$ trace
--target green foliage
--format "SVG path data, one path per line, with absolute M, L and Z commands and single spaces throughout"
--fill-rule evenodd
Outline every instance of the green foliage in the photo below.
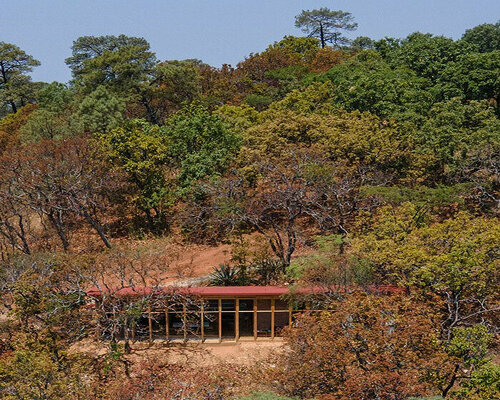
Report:
M 350 242 L 345 236 L 336 234 L 321 236 L 315 237 L 315 250 L 312 254 L 300 257 L 293 261 L 287 269 L 287 275 L 291 277 L 313 285 L 358 285 L 362 286 L 372 283 L 373 279 L 372 272 L 370 266 L 360 260 L 351 259 L 348 263 L 346 257 L 343 253 L 345 247 Z
M 254 276 L 254 280 L 256 284 L 261 285 L 269 285 L 277 281 L 282 278 L 283 272 L 283 264 L 278 260 L 271 258 L 265 258 L 263 259 L 254 261 L 248 268 L 249 272 Z
M 218 108 L 214 111 L 214 114 L 219 116 L 222 121 L 234 132 L 239 135 L 256 123 L 258 118 L 259 114 L 253 107 L 247 106 L 237 106 L 225 105 Z
M 435 104 L 430 110 L 427 121 L 417 133 L 415 139 L 417 146 L 416 150 L 422 158 L 426 158 L 426 163 L 431 164 L 428 168 L 434 168 L 441 174 L 451 176 L 457 173 L 460 168 L 464 166 L 471 155 L 484 148 L 497 148 L 500 141 L 500 123 L 491 105 L 486 102 L 471 102 L 464 104 L 458 99 L 448 101 Z
M 500 50 L 487 53 L 471 53 L 463 55 L 460 59 L 454 62 L 450 62 L 445 66 L 441 72 L 435 92 L 442 98 L 447 99 L 454 97 L 460 97 L 469 100 L 494 100 L 498 102 L 500 90 L 500 85 L 498 78 L 500 71 Z
M 53 82 L 43 87 L 38 91 L 37 96 L 38 101 L 37 103 L 40 107 L 46 110 L 57 113 L 62 113 L 74 99 L 74 95 L 73 90 L 66 85 L 58 82 Z
M 385 56 L 391 66 L 405 66 L 414 71 L 419 77 L 423 77 L 432 82 L 436 82 L 441 73 L 448 63 L 456 61 L 464 54 L 472 51 L 473 47 L 464 42 L 456 42 L 449 38 L 416 32 L 410 35 L 399 43 L 399 45 L 392 48 L 392 51 L 385 53 Z M 379 48 L 385 45 L 383 43 L 377 43 Z
M 184 61 L 171 60 L 159 64 L 153 71 L 153 76 L 154 88 L 150 89 L 153 95 L 160 101 L 167 103 L 166 108 L 169 112 L 177 111 L 184 105 L 190 103 L 200 96 L 201 90 L 200 78 L 198 73 L 198 69 L 201 65 L 201 61 L 195 60 L 182 60 Z
M 155 218 L 161 226 L 165 210 L 171 204 L 172 198 L 168 196 L 173 188 L 168 189 L 164 168 L 167 161 L 169 148 L 167 139 L 158 126 L 153 126 L 142 120 L 129 121 L 124 127 L 114 128 L 108 133 L 98 133 L 97 137 L 104 155 L 112 164 L 116 165 L 128 175 L 130 182 L 135 188 L 134 192 L 130 200 L 141 210 L 145 212 L 151 229 L 154 229 Z M 153 209 L 155 214 L 150 213 Z
M 308 54 L 315 52 L 319 49 L 319 39 L 312 37 L 305 37 L 285 36 L 283 39 L 271 46 L 272 47 L 277 47 L 287 49 L 294 53 L 302 54 L 307 57 Z
M 335 67 L 320 77 L 321 80 L 330 80 L 335 87 L 334 100 L 339 106 L 348 110 L 368 111 L 382 117 L 393 117 L 406 120 L 410 116 L 425 114 L 433 101 L 433 96 L 428 90 L 430 83 L 424 78 L 418 77 L 416 73 L 404 66 L 393 68 L 373 50 L 367 50 L 358 54 L 351 60 Z
M 452 398 L 460 400 L 474 400 L 495 399 L 500 396 L 500 366 L 495 363 L 487 363 L 472 372 L 470 378 L 459 388 L 452 393 Z
M 113 94 L 103 86 L 98 86 L 96 90 L 84 97 L 79 106 L 79 118 L 86 131 L 93 133 L 106 133 L 111 129 L 118 127 L 123 123 L 125 107 L 122 99 Z
M 59 140 L 71 133 L 68 124 L 54 112 L 43 109 L 38 109 L 32 113 L 26 123 L 21 129 L 20 139 L 24 143 L 36 142 L 43 140 Z
M 88 362 L 61 355 L 61 359 L 57 360 L 45 348 L 36 348 L 34 349 L 21 349 L 6 357 L 0 358 L 0 397 L 5 400 L 26 399 L 47 399 L 78 398 L 86 393 L 90 383 L 85 375 Z
M 487 327 L 483 325 L 477 325 L 470 327 L 461 327 L 453 329 L 452 333 L 452 337 L 450 341 L 447 345 L 447 350 L 448 354 L 458 357 L 463 360 L 465 367 L 469 368 L 473 367 L 478 368 L 480 367 L 489 361 L 487 357 L 488 348 L 493 340 L 493 335 L 489 333 Z
M 35 88 L 30 78 L 26 73 L 32 71 L 32 68 L 40 65 L 40 62 L 26 53 L 16 45 L 4 42 L 0 42 L 0 105 L 4 106 L 10 112 L 17 113 L 17 109 L 23 105 L 33 102 L 35 95 Z M 0 116 L 4 113 L 0 109 Z
M 351 45 L 353 49 L 361 51 L 362 50 L 366 50 L 373 49 L 375 45 L 375 43 L 371 38 L 364 36 L 360 36 L 358 37 L 357 37 L 353 40 Z
M 416 186 L 412 188 L 400 186 L 362 186 L 361 193 L 366 196 L 380 196 L 384 201 L 396 204 L 401 204 L 406 202 L 410 202 L 420 207 L 424 206 L 429 207 L 438 207 L 447 206 L 456 203 L 463 203 L 463 196 L 468 193 L 471 187 L 470 183 L 464 183 L 451 186 L 439 185 L 433 188 L 424 186 Z
M 441 291 L 466 296 L 483 296 L 495 290 L 491 279 L 498 279 L 495 273 L 498 263 L 495 242 L 500 232 L 498 224 L 486 218 L 475 218 L 464 213 L 440 223 L 428 225 L 420 213 L 421 209 L 407 202 L 398 210 L 388 207 L 383 208 L 376 224 L 366 236 L 357 240 L 356 246 L 364 256 L 376 264 L 375 273 L 389 273 L 397 281 L 429 289 L 435 292 Z
M 65 60 L 71 69 L 76 84 L 88 93 L 93 91 L 103 84 L 113 91 L 127 95 L 133 94 L 132 90 L 137 88 L 145 79 L 156 63 L 155 55 L 149 51 L 149 44 L 144 38 L 121 36 L 83 36 L 74 41 L 72 48 L 72 56 Z
M 322 47 L 325 47 L 326 43 L 331 43 L 336 48 L 349 43 L 349 39 L 342 35 L 342 31 L 354 31 L 357 27 L 357 23 L 354 22 L 354 18 L 351 13 L 340 10 L 332 10 L 323 7 L 323 8 L 311 10 L 303 10 L 295 19 L 295 26 L 301 29 L 311 37 L 315 37 L 319 39 Z
M 220 117 L 198 106 L 194 106 L 183 110 L 167 121 L 166 125 L 163 130 L 169 141 L 168 154 L 175 166 L 179 169 L 178 180 L 183 187 L 188 187 L 197 180 L 215 178 L 224 172 L 240 145 L 240 138 L 227 127 Z
M 478 51 L 485 53 L 497 50 L 500 50 L 500 20 L 494 24 L 482 24 L 475 27 L 467 30 L 462 37 L 462 40 L 475 45 Z

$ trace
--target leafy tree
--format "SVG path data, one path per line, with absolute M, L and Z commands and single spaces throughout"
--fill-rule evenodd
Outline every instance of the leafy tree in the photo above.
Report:
M 89 94 L 100 86 L 104 86 L 113 93 L 128 101 L 133 101 L 138 103 L 145 109 L 147 118 L 153 123 L 158 123 L 156 112 L 150 101 L 147 90 L 150 82 L 152 73 L 157 64 L 156 56 L 150 50 L 149 44 L 144 38 L 121 36 L 102 36 L 98 37 L 88 36 L 79 37 L 73 44 L 72 49 L 73 55 L 66 60 L 72 71 L 75 85 L 82 90 L 85 94 Z
M 436 330 L 438 324 L 431 309 L 411 299 L 394 295 L 377 297 L 372 295 L 352 294 L 341 300 L 333 301 L 326 305 L 330 311 L 306 314 L 300 317 L 286 334 L 285 339 L 289 349 L 279 360 L 275 378 L 286 393 L 304 398 L 322 396 L 333 399 L 355 398 L 360 399 L 405 399 L 412 395 L 426 395 L 437 394 L 441 378 L 446 378 L 452 368 L 449 356 L 441 349 Z
M 437 103 L 430 109 L 427 120 L 415 135 L 415 168 L 425 167 L 434 180 L 450 181 L 490 180 L 495 173 L 488 165 L 491 164 L 495 165 L 494 153 L 499 141 L 499 121 L 496 117 L 493 107 L 487 102 L 478 102 L 474 101 L 464 104 L 457 98 L 446 102 Z M 471 158 L 475 159 L 474 166 L 470 164 Z M 491 149 L 493 153 L 491 153 L 486 149 Z
M 444 334 L 451 338 L 453 327 L 468 326 L 476 322 L 495 325 L 495 313 L 498 309 L 498 254 L 497 238 L 500 233 L 498 225 L 495 220 L 484 218 L 474 218 L 467 214 L 463 213 L 439 223 L 429 224 L 424 208 L 407 203 L 396 209 L 388 207 L 382 209 L 375 223 L 366 233 L 353 241 L 354 250 L 358 257 L 367 261 L 381 281 L 396 282 L 421 288 L 424 293 L 431 292 L 443 299 L 446 307 L 442 309 Z
M 45 140 L 59 140 L 71 133 L 67 123 L 55 113 L 44 109 L 38 109 L 32 113 L 26 123 L 21 129 L 20 140 L 25 143 L 35 142 Z
M 72 48 L 72 56 L 66 59 L 66 64 L 71 68 L 73 76 L 77 81 L 81 79 L 87 84 L 89 84 L 89 89 L 92 90 L 102 83 L 99 79 L 104 79 L 109 80 L 111 84 L 116 84 L 123 80 L 123 83 L 129 83 L 128 80 L 133 79 L 136 72 L 144 70 L 144 66 L 151 66 L 154 62 L 154 55 L 149 52 L 149 44 L 145 39 L 136 37 L 129 37 L 125 35 L 117 36 L 83 36 L 74 41 Z M 122 64 L 127 58 L 132 59 L 136 54 L 141 56 L 135 61 L 135 65 L 130 65 L 128 72 Z M 106 74 L 103 62 L 107 57 L 111 63 Z M 95 80 L 98 81 L 96 86 L 91 85 Z M 113 71 L 112 67 L 116 67 L 117 71 Z M 140 64 L 145 61 L 146 65 Z
M 375 45 L 375 42 L 370 38 L 365 36 L 361 36 L 357 37 L 353 40 L 351 45 L 353 49 L 360 50 L 367 50 L 374 49 Z
M 187 187 L 198 180 L 216 177 L 222 174 L 235 154 L 239 150 L 240 138 L 229 129 L 219 116 L 211 114 L 206 110 L 197 106 L 193 106 L 178 113 L 169 120 L 163 130 L 169 141 L 168 155 L 173 163 L 179 170 L 177 178 L 182 186 Z
M 165 171 L 169 147 L 165 137 L 157 126 L 153 126 L 142 120 L 134 120 L 123 126 L 98 135 L 102 151 L 107 160 L 118 167 L 126 173 L 130 182 L 134 188 L 131 200 L 146 216 L 149 228 L 154 231 L 160 231 L 164 229 L 166 209 L 172 200 L 168 195 L 172 192 L 168 189 Z
M 318 38 L 323 49 L 327 42 L 332 43 L 335 48 L 349 43 L 349 39 L 342 35 L 342 31 L 351 31 L 356 30 L 357 26 L 351 13 L 340 10 L 331 10 L 327 8 L 322 8 L 311 10 L 303 10 L 295 19 L 295 26 L 301 29 L 310 36 Z
M 455 97 L 461 97 L 468 100 L 489 100 L 497 104 L 497 114 L 499 109 L 498 104 L 500 97 L 500 84 L 497 78 L 500 73 L 500 50 L 488 53 L 471 53 L 463 55 L 458 61 L 448 63 L 441 73 L 438 82 L 436 89 L 437 94 L 444 99 L 449 99 Z
M 70 396 L 76 398 L 81 398 L 89 392 L 91 381 L 88 380 L 88 370 L 90 362 L 83 357 L 68 356 L 66 360 L 57 362 L 43 346 L 32 349 L 20 349 L 0 359 L 0 396 L 6 400 L 23 399 L 40 399 L 55 400 Z
M 57 82 L 53 82 L 48 84 L 41 88 L 37 93 L 37 103 L 39 107 L 47 110 L 53 112 L 60 113 L 64 112 L 67 107 L 71 104 L 74 99 L 74 91 L 64 84 Z
M 441 73 L 448 63 L 459 60 L 463 54 L 471 52 L 474 47 L 465 42 L 455 41 L 450 38 L 417 32 L 398 42 L 390 39 L 384 39 L 376 44 L 376 48 L 382 50 L 385 58 L 392 67 L 405 66 L 414 71 L 418 76 L 423 77 L 433 82 L 437 81 Z
M 351 60 L 335 67 L 321 76 L 320 80 L 330 80 L 334 85 L 336 89 L 333 96 L 335 103 L 349 111 L 368 111 L 384 118 L 393 117 L 402 120 L 419 120 L 427 111 L 434 100 L 432 93 L 428 90 L 430 85 L 426 79 L 418 77 L 412 70 L 404 67 L 392 68 L 381 58 L 379 54 L 371 50 L 368 50 L 360 53 Z
M 102 134 L 109 132 L 109 130 L 117 127 L 123 123 L 124 117 L 125 106 L 122 99 L 112 93 L 104 86 L 99 86 L 97 89 L 85 97 L 81 102 L 79 106 L 78 117 L 84 128 L 88 132 L 94 133 L 98 132 Z
M 27 54 L 17 46 L 4 42 L 0 42 L 0 102 L 10 106 L 10 111 L 14 113 L 17 112 L 18 106 L 23 106 L 32 101 L 33 95 L 33 88 L 30 79 L 25 73 L 32 71 L 32 67 L 40 65 L 40 62 Z
M 13 147 L 19 143 L 20 129 L 26 122 L 31 114 L 37 107 L 36 105 L 28 105 L 19 109 L 18 112 L 9 114 L 0 120 L 0 156 L 4 153 L 6 149 Z
M 483 24 L 467 30 L 462 36 L 462 40 L 477 46 L 477 50 L 480 52 L 485 53 L 497 50 L 500 50 L 500 20 L 494 24 Z
M 305 37 L 285 36 L 283 39 L 270 46 L 270 48 L 277 47 L 285 49 L 290 51 L 294 53 L 303 55 L 304 61 L 310 60 L 319 49 L 319 40 L 314 37 Z
M 177 111 L 187 104 L 189 104 L 200 96 L 201 92 L 201 80 L 199 70 L 202 66 L 201 60 L 185 60 L 179 61 L 175 60 L 171 60 L 160 63 L 154 70 L 151 84 L 149 88 L 152 103 L 157 110 L 159 120 L 164 121 L 168 116 Z

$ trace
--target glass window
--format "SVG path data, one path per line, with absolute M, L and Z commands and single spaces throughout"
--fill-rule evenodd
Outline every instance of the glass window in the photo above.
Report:
M 222 311 L 235 311 L 235 299 L 222 299 Z
M 271 300 L 269 299 L 259 299 L 258 302 L 258 310 L 270 310 L 271 308 Z
M 253 307 L 254 301 L 253 299 L 240 299 L 239 302 L 239 310 L 242 311 L 253 311 Z

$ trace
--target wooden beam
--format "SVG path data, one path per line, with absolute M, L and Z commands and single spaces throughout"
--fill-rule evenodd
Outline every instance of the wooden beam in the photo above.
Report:
M 203 343 L 205 339 L 204 334 L 204 299 L 201 299 L 200 318 L 201 339 L 202 344 Z
M 148 336 L 149 344 L 153 343 L 152 342 L 152 321 L 151 312 L 151 308 L 149 305 L 147 310 L 148 314 Z
M 273 297 L 271 300 L 271 339 L 274 339 L 275 335 L 275 300 Z
M 218 302 L 218 327 L 219 343 L 222 342 L 222 301 L 219 297 Z
M 236 299 L 235 302 L 235 341 L 237 342 L 239 339 L 240 334 L 239 329 L 239 299 Z
M 254 340 L 257 340 L 257 333 L 258 335 L 257 326 L 258 321 L 257 302 L 257 298 L 254 299 L 253 308 L 253 332 Z

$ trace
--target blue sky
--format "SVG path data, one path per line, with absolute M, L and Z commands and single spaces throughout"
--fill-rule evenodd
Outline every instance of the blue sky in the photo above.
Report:
M 52 81 L 66 81 L 70 79 L 70 72 L 63 60 L 70 55 L 72 42 L 79 36 L 88 35 L 122 34 L 145 37 L 160 60 L 197 58 L 217 67 L 224 63 L 235 64 L 250 53 L 261 51 L 269 44 L 287 35 L 302 35 L 294 26 L 294 17 L 303 9 L 325 7 L 352 12 L 360 27 L 351 36 L 367 36 L 377 39 L 387 36 L 404 37 L 413 31 L 429 32 L 458 39 L 466 29 L 485 22 L 493 23 L 500 19 L 500 0 L 349 0 L 322 1 L 302 0 L 162 0 L 16 0 L 2 2 L 0 17 L 0 40 L 16 44 L 43 63 L 31 74 L 35 80 Z

